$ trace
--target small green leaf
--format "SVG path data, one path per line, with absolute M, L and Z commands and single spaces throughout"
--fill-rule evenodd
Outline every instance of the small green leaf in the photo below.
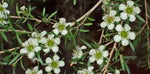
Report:
M 94 24 L 92 23 L 86 23 L 83 25 L 88 26 L 90 26 Z
M 125 70 L 124 62 L 120 59 L 121 66 L 123 70 L 124 72 Z
M 8 40 L 7 37 L 4 32 L 0 32 L 1 35 L 7 43 Z
M 145 22 L 145 20 L 140 16 L 136 14 L 136 16 L 140 21 Z
M 135 50 L 134 46 L 130 40 L 129 45 L 131 48 L 134 53 L 135 51 Z
M 89 32 L 89 30 L 81 29 L 78 30 L 81 32 Z
M 73 0 L 73 5 L 76 5 L 77 1 L 78 0 Z
M 95 21 L 95 19 L 88 17 L 87 16 L 87 20 L 91 21 Z
M 19 54 L 13 58 L 8 64 L 8 65 L 12 65 L 21 55 L 22 54 Z
M 86 41 L 82 39 L 81 40 L 82 42 L 90 48 L 92 48 L 92 46 Z
M 50 15 L 49 15 L 48 19 L 50 19 L 55 15 L 57 14 L 57 11 L 54 12 Z
M 29 23 L 28 22 L 28 27 L 30 31 L 33 31 L 32 25 Z
M 128 73 L 128 74 L 132 74 L 130 72 L 130 70 L 127 64 L 125 62 L 124 64 L 125 68 Z
M 43 8 L 43 14 L 42 14 L 44 17 L 45 13 L 45 8 Z

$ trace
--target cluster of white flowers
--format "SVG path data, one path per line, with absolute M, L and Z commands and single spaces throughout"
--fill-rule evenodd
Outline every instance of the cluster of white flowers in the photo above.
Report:
M 121 19 L 126 20 L 129 16 L 129 21 L 132 22 L 134 22 L 136 19 L 135 14 L 139 14 L 141 11 L 139 7 L 135 6 L 134 7 L 134 2 L 132 1 L 127 1 L 127 5 L 123 4 L 120 4 L 119 6 L 119 10 L 123 11 L 120 13 L 120 15 Z
M 103 29 L 104 28 L 107 26 L 109 30 L 113 30 L 115 27 L 115 30 L 119 33 L 113 37 L 115 38 L 113 38 L 115 42 L 120 42 L 121 40 L 121 44 L 124 46 L 127 46 L 129 43 L 129 39 L 132 40 L 134 40 L 136 36 L 134 32 L 130 32 L 131 28 L 128 23 L 127 25 L 125 22 L 124 27 L 121 26 L 123 26 L 123 22 L 122 24 L 117 24 L 114 22 L 121 23 L 120 21 L 122 21 L 122 22 L 127 20 L 127 18 L 130 22 L 134 22 L 136 19 L 135 15 L 139 14 L 141 11 L 139 7 L 134 5 L 136 4 L 132 1 L 130 0 L 129 0 L 125 2 L 127 3 L 125 4 L 120 4 L 118 8 L 118 10 L 111 10 L 109 13 L 109 15 L 107 14 L 103 16 L 104 23 L 103 21 L 100 25 Z M 119 16 L 116 16 L 116 14 L 118 15 L 119 13 Z M 119 12 L 116 11 L 120 10 L 119 11 Z
M 127 46 L 129 43 L 129 39 L 132 40 L 134 40 L 136 35 L 134 32 L 130 32 L 131 28 L 128 24 L 125 24 L 123 28 L 121 24 L 120 24 L 118 25 L 117 25 L 115 29 L 118 31 L 118 35 L 115 35 L 114 38 L 115 43 L 116 42 L 120 42 L 121 40 L 121 44 L 124 46 Z
M 10 14 L 10 11 L 6 9 L 8 6 L 7 2 L 3 2 L 2 5 L 0 2 L 0 25 L 4 25 L 10 23 L 6 20 L 8 19 L 8 15 Z
M 106 46 L 102 45 L 101 46 L 100 45 L 98 49 L 91 49 L 89 53 L 90 57 L 89 56 L 89 61 L 92 63 L 96 61 L 98 65 L 101 65 L 103 63 L 103 59 L 108 57 L 109 52 L 107 50 L 103 50 L 106 48 L 104 47 Z
M 27 69 L 25 73 L 28 74 L 43 74 L 43 71 L 38 69 L 38 66 L 36 66 L 31 70 L 32 69 Z
M 46 72 L 51 72 L 53 69 L 54 73 L 58 74 L 59 72 L 60 74 L 61 69 L 60 71 L 60 67 L 63 67 L 65 65 L 64 61 L 59 61 L 60 57 L 59 56 L 55 54 L 53 57 L 54 58 L 47 57 L 45 61 L 46 61 L 47 65 L 45 68 Z
M 35 52 L 39 52 L 41 49 L 41 48 L 38 43 L 37 39 L 31 38 L 28 39 L 28 40 L 21 44 L 23 45 L 21 46 L 25 47 L 21 49 L 20 52 L 20 53 L 25 54 L 27 54 L 30 59 L 31 59 L 35 57 Z
M 60 32 L 62 36 L 63 35 L 66 35 L 68 32 L 66 28 L 69 26 L 72 26 L 74 24 L 70 23 L 66 23 L 66 19 L 64 18 L 60 18 L 58 23 L 55 23 L 53 26 L 54 30 L 53 31 L 57 36 Z
M 103 22 L 99 25 L 103 28 L 105 28 L 107 26 L 109 30 L 110 30 L 114 29 L 115 25 L 114 24 L 115 22 L 119 22 L 120 21 L 120 17 L 115 15 L 117 14 L 115 13 L 117 13 L 115 10 L 111 10 L 109 14 L 105 14 L 102 19 L 105 21 Z
M 84 69 L 80 70 L 77 71 L 77 74 L 94 74 L 93 69 L 95 68 L 93 66 L 89 66 L 88 69 Z

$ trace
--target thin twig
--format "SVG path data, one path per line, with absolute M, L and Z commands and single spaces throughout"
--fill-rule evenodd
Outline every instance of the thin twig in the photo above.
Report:
M 13 66 L 21 59 L 24 57 L 22 56 L 16 60 L 12 65 Z
M 0 29 L 0 32 L 13 32 L 13 30 L 10 30 Z M 17 32 L 28 33 L 32 33 L 27 31 L 22 30 L 14 30 Z
M 150 30 L 149 27 L 148 16 L 147 18 L 148 14 L 147 5 L 147 0 L 145 0 L 145 16 L 147 28 L 147 30 Z M 149 53 L 150 43 L 149 41 L 150 41 L 148 32 L 147 35 L 147 50 Z M 150 58 L 148 58 L 148 65 L 150 65 Z
M 82 20 L 86 17 L 90 15 L 97 7 L 101 4 L 102 0 L 99 0 L 91 9 L 78 19 L 77 18 L 77 22 L 81 21 Z
M 104 29 L 103 29 L 99 39 L 99 42 L 97 43 L 101 44 L 104 32 Z
M 107 43 L 104 45 L 107 46 L 114 42 L 115 41 L 111 41 Z
M 10 51 L 9 52 L 19 48 L 20 47 L 16 47 L 14 48 L 9 49 L 6 51 Z M 5 51 L 7 50 L 2 50 L 1 52 L 0 50 L 0 54 L 7 52 Z
M 18 19 L 23 17 L 17 16 L 8 16 L 11 18 Z M 37 23 L 41 23 L 42 21 L 38 19 L 35 18 L 31 19 L 37 22 Z
M 148 24 L 144 24 L 144 25 L 141 29 L 136 35 L 137 36 L 142 33 L 142 32 L 146 26 Z
M 110 63 L 111 61 L 111 59 L 113 55 L 113 53 L 116 48 L 116 43 L 114 43 L 112 50 L 111 50 L 109 58 L 107 63 L 103 69 L 104 70 L 103 74 L 106 74 Z

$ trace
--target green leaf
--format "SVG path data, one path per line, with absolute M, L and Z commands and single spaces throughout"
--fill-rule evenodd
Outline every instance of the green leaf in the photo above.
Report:
M 134 53 L 135 51 L 135 50 L 134 46 L 130 40 L 129 45 L 131 48 Z
M 55 15 L 57 14 L 57 11 L 54 12 L 50 15 L 49 15 L 48 19 L 50 19 Z
M 90 26 L 94 24 L 92 23 L 86 23 L 83 25 L 88 26 Z
M 7 37 L 4 32 L 0 32 L 1 35 L 7 43 L 8 40 Z
M 89 32 L 89 30 L 81 29 L 78 30 L 81 32 Z
M 73 0 L 73 5 L 76 5 L 77 1 L 78 0 Z
M 33 31 L 32 25 L 29 23 L 28 22 L 28 27 L 30 31 Z
M 87 20 L 91 21 L 95 21 L 95 19 L 88 17 L 87 16 Z
M 125 68 L 128 73 L 128 74 L 132 74 L 130 72 L 130 70 L 127 64 L 125 62 L 124 64 Z
M 43 8 L 43 12 L 42 14 L 44 17 L 45 13 L 45 8 Z
M 22 44 L 22 40 L 20 38 L 18 33 L 16 31 L 16 36 L 19 43 L 20 44 Z
M 12 65 L 21 55 L 22 54 L 19 54 L 13 58 L 8 64 L 8 65 Z
M 82 39 L 81 40 L 82 42 L 90 48 L 92 48 L 92 46 L 86 41 Z
M 124 72 L 125 70 L 124 62 L 120 59 L 121 66 L 123 70 Z
M 140 21 L 145 22 L 145 20 L 140 16 L 136 14 L 136 16 Z

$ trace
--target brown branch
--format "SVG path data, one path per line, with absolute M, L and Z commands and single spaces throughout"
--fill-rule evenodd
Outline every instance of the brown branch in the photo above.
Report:
M 21 59 L 24 57 L 22 56 L 16 60 L 12 65 L 13 66 Z
M 14 47 L 16 48 L 7 49 L 9 50 L 4 50 L 0 51 L 0 54 L 2 54 L 6 52 L 6 51 L 10 51 L 8 52 L 13 51 L 15 51 L 13 50 L 20 48 L 18 47 Z
M 13 32 L 13 30 L 10 30 L 0 29 L 0 32 Z M 32 33 L 27 31 L 22 30 L 14 30 L 17 32 L 28 33 Z
M 104 29 L 103 29 L 99 39 L 99 42 L 97 43 L 101 44 L 104 32 Z
M 18 19 L 22 18 L 19 16 L 8 16 L 11 18 Z M 37 22 L 37 23 L 41 23 L 42 21 L 38 19 L 35 18 L 31 19 Z
M 148 24 L 144 24 L 144 25 L 141 29 L 136 35 L 137 36 L 142 33 L 142 32 L 146 26 Z
M 107 43 L 104 45 L 107 46 L 114 42 L 115 41 L 111 41 Z
M 147 30 L 150 30 L 149 26 L 148 17 L 147 18 L 148 14 L 147 5 L 147 0 L 145 0 L 145 16 L 147 28 Z M 149 34 L 147 32 L 147 50 L 149 53 L 150 43 L 150 41 L 149 43 L 150 39 L 149 38 Z M 150 65 L 150 58 L 148 58 L 148 65 Z
M 77 22 L 81 21 L 82 20 L 86 17 L 90 15 L 97 7 L 101 4 L 102 0 L 99 0 L 91 9 L 78 19 L 77 18 Z
M 104 70 L 103 74 L 106 74 L 110 63 L 111 61 L 111 59 L 113 55 L 113 53 L 116 48 L 116 43 L 114 43 L 113 47 L 110 53 L 109 58 L 107 63 L 103 69 Z

